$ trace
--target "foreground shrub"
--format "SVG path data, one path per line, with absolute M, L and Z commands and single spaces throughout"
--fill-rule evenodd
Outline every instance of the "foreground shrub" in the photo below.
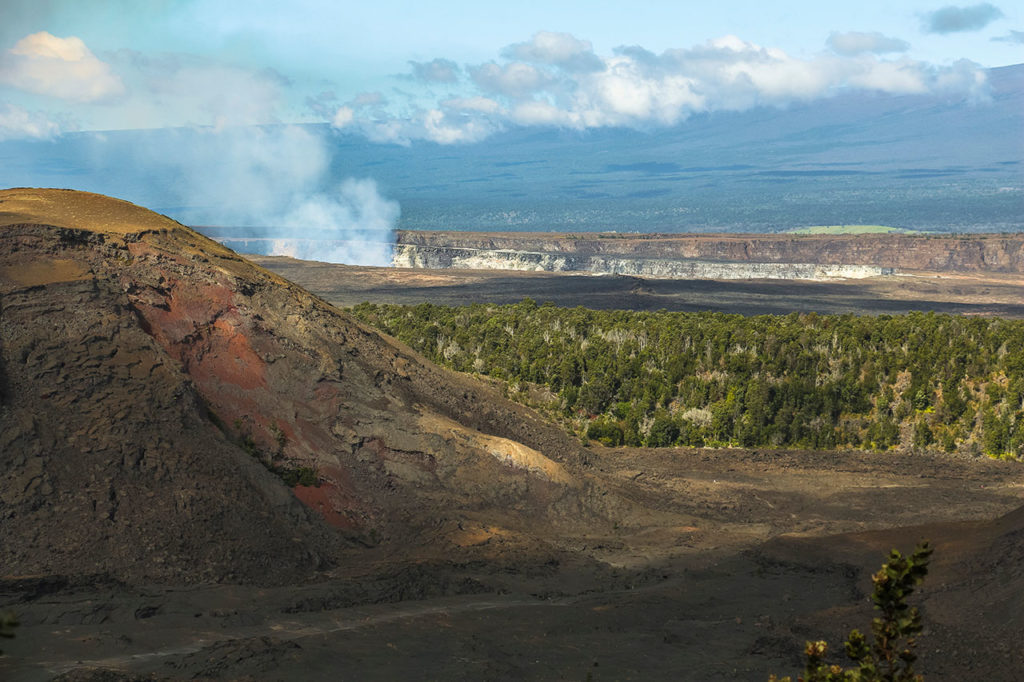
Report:
M 914 682 L 923 680 L 923 676 L 914 672 L 916 638 L 922 631 L 921 617 L 917 607 L 908 606 L 906 600 L 925 577 L 932 549 L 927 542 L 922 542 L 909 557 L 894 549 L 879 571 L 872 576 L 873 588 L 872 600 L 875 608 L 882 614 L 873 620 L 871 628 L 873 643 L 869 645 L 866 637 L 858 630 L 852 630 L 845 644 L 846 655 L 856 665 L 845 669 L 838 665 L 824 663 L 829 646 L 825 641 L 807 642 L 805 650 L 806 665 L 802 676 L 798 677 L 799 682 Z M 792 682 L 791 677 L 778 678 L 773 674 L 768 682 Z

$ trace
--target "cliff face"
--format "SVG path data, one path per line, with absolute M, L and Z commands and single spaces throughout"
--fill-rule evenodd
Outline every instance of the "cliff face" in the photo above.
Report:
M 392 263 L 395 267 L 441 269 L 494 269 L 547 272 L 579 271 L 600 274 L 614 274 L 677 279 L 789 279 L 820 280 L 838 278 L 862 278 L 890 274 L 892 269 L 861 265 L 758 262 L 739 262 L 686 259 L 673 260 L 664 258 L 622 257 L 611 255 L 583 255 L 576 253 L 549 253 L 397 244 L 395 248 Z
M 394 264 L 406 267 L 492 267 L 504 261 L 510 269 L 577 270 L 679 277 L 794 277 L 798 278 L 871 276 L 889 271 L 936 271 L 1008 273 L 1024 273 L 1024 235 L 921 236 L 907 235 L 637 235 L 594 235 L 585 237 L 557 234 L 399 231 Z M 740 264 L 787 264 L 798 268 L 743 268 Z M 839 268 L 816 271 L 821 265 Z

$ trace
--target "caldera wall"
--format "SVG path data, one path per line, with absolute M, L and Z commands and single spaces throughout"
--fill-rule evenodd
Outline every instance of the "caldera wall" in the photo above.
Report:
M 869 277 L 901 271 L 1024 273 L 1024 235 L 919 236 L 915 235 L 635 235 L 601 234 L 587 235 L 462 232 L 398 231 L 392 264 L 398 267 L 506 269 L 630 274 L 657 277 L 730 279 L 759 278 L 821 279 L 836 277 Z
M 621 257 L 606 255 L 585 255 L 570 253 L 554 253 L 425 246 L 398 244 L 395 248 L 392 263 L 395 267 L 436 269 L 494 269 L 555 272 L 572 271 L 680 279 L 804 279 L 861 278 L 892 274 L 893 269 L 871 266 L 839 264 L 743 262 L 659 258 Z

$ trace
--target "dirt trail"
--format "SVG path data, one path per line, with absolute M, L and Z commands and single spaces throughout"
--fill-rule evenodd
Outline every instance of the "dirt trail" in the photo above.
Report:
M 197 630 L 189 627 L 169 628 L 167 634 L 177 630 L 170 638 L 188 643 L 96 659 L 81 659 L 43 660 L 32 663 L 36 671 L 20 673 L 11 679 L 48 679 L 82 667 L 128 671 L 148 668 L 164 659 L 188 656 L 213 646 L 268 637 L 291 641 L 373 627 L 397 621 L 410 621 L 440 614 L 451 616 L 463 613 L 528 606 L 533 607 L 564 605 L 567 601 L 556 602 L 512 597 L 500 598 L 493 596 L 483 598 L 470 596 L 366 607 L 354 607 L 338 611 L 321 612 L 297 615 L 290 618 L 274 618 L 258 625 L 228 627 L 218 630 Z M 86 627 L 77 637 L 84 638 L 94 633 L 94 628 Z M 117 638 L 129 637 L 130 629 L 126 628 Z

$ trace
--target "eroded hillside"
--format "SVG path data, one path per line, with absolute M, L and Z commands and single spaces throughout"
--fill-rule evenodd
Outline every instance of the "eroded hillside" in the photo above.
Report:
M 0 315 L 3 371 L 0 444 L 3 460 L 4 535 L 13 573 L 103 572 L 154 579 L 290 580 L 336 561 L 344 547 L 394 542 L 422 544 L 487 510 L 489 526 L 522 525 L 512 514 L 524 514 L 533 524 L 565 521 L 561 508 L 580 510 L 590 489 L 576 474 L 584 456 L 578 444 L 528 411 L 504 400 L 489 388 L 441 369 L 303 291 L 177 223 L 126 203 L 95 195 L 53 190 L 11 190 L 0 193 Z M 289 489 L 283 481 L 306 483 Z

